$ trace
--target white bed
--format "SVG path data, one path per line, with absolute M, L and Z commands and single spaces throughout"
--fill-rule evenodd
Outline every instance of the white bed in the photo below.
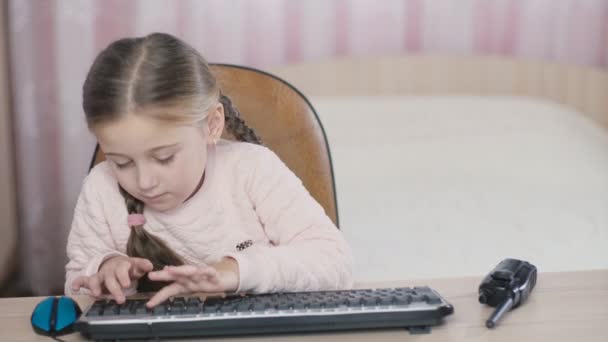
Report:
M 534 96 L 535 88 L 524 83 L 524 91 L 492 91 L 507 88 L 503 85 L 486 85 L 490 91 L 472 91 L 475 82 L 483 83 L 494 74 L 486 70 L 474 83 L 463 76 L 459 82 L 465 86 L 462 91 L 449 82 L 434 91 L 422 91 L 414 85 L 407 91 L 397 89 L 396 75 L 375 79 L 376 87 L 366 82 L 367 90 L 349 84 L 330 87 L 326 83 L 337 83 L 344 63 L 338 63 L 334 76 L 323 74 L 315 87 L 314 70 L 329 70 L 328 65 L 285 68 L 277 71 L 308 94 L 320 117 L 329 139 L 335 171 L 341 227 L 353 247 L 356 259 L 355 275 L 357 281 L 426 278 L 484 274 L 502 258 L 511 257 L 527 259 L 544 271 L 608 268 L 608 133 L 606 129 L 601 100 L 594 98 L 605 80 L 591 77 L 591 87 L 576 96 L 566 94 L 564 102 L 551 96 L 561 96 L 560 87 L 572 87 L 573 83 L 557 85 L 550 91 L 552 73 L 541 79 L 545 96 Z M 568 78 L 587 82 L 590 78 L 570 73 Z M 421 87 L 434 88 L 423 80 Z M 359 75 L 374 75 L 364 70 Z M 523 87 L 515 82 L 514 90 Z M 576 87 L 569 90 L 579 93 Z
M 312 100 L 326 128 L 334 162 L 341 225 L 354 249 L 356 257 L 356 276 L 358 280 L 374 280 L 478 274 L 488 271 L 490 266 L 506 256 L 528 259 L 544 271 L 608 268 L 608 132 L 571 108 L 533 99 L 508 97 L 438 96 L 414 97 L 378 96 L 374 97 L 316 97 Z

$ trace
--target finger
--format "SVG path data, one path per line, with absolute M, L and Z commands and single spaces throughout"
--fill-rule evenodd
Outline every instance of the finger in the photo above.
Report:
M 112 275 L 106 276 L 104 279 L 104 283 L 106 287 L 110 293 L 115 299 L 117 303 L 121 304 L 124 300 L 124 296 L 121 288 L 119 284 L 113 274 Z
M 79 276 L 73 280 L 71 285 L 73 291 L 79 291 L 81 287 L 89 288 L 88 287 L 88 278 L 90 277 L 84 276 Z
M 148 278 L 153 281 L 175 281 L 179 276 L 172 274 L 167 270 L 163 269 L 164 270 L 156 271 L 148 273 Z
M 96 274 L 96 275 L 89 277 L 89 280 L 88 285 L 90 290 L 95 297 L 99 297 L 100 296 L 102 292 L 101 285 L 100 277 Z
M 150 267 L 146 266 L 142 267 L 142 265 L 137 265 L 133 264 L 130 269 L 129 272 L 130 279 L 135 280 L 142 278 L 146 273 L 153 271 L 153 267 L 151 263 L 150 262 Z
M 192 265 L 182 265 L 178 266 L 167 266 L 163 269 L 169 272 L 171 274 L 180 276 L 184 276 L 188 277 L 194 275 L 197 271 L 197 267 Z
M 165 269 L 170 273 L 174 275 L 191 277 L 195 275 L 202 276 L 213 277 L 217 277 L 217 272 L 214 267 L 204 266 L 183 265 L 181 266 L 170 266 Z
M 131 283 L 129 275 L 129 271 L 132 267 L 130 263 L 126 262 L 123 262 L 117 267 L 116 272 L 116 277 L 118 281 L 122 288 L 127 288 L 131 286 Z
M 215 276 L 212 274 L 202 273 L 204 274 L 195 274 L 191 276 L 187 277 L 185 276 L 181 277 L 177 275 L 175 281 L 183 285 L 187 288 L 192 288 L 198 286 L 202 284 L 215 284 L 219 282 L 219 276 Z
M 177 283 L 173 283 L 164 287 L 155 294 L 146 304 L 147 308 L 151 308 L 165 301 L 171 297 L 183 293 L 185 289 L 181 285 Z
M 187 292 L 221 292 L 221 288 L 218 285 L 218 283 L 209 279 L 198 279 L 182 278 L 175 283 L 179 283 Z
M 142 278 L 147 272 L 148 271 L 144 271 L 137 267 L 132 266 L 129 271 L 129 275 L 130 279 L 135 280 Z
M 206 266 L 197 267 L 192 265 L 184 265 L 180 266 L 165 266 L 162 270 L 148 273 L 149 279 L 155 281 L 177 281 L 184 283 L 190 280 L 197 281 L 204 279 L 216 278 L 218 274 L 214 268 Z
M 151 261 L 147 259 L 134 257 L 130 257 L 129 260 L 133 267 L 132 268 L 132 272 L 138 272 L 133 274 L 141 274 L 138 278 L 142 276 L 146 273 L 152 271 L 154 267 Z

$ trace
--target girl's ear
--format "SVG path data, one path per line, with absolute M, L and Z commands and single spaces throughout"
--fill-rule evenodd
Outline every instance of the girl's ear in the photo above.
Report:
M 209 135 L 208 134 L 207 143 L 210 144 L 215 144 L 220 138 L 222 134 L 224 127 L 225 121 L 224 108 L 222 104 L 218 102 L 211 110 L 209 114 L 207 122 Z

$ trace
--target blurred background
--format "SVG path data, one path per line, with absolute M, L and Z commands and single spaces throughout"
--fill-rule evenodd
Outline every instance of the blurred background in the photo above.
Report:
M 573 65 L 603 72 L 608 64 L 608 0 L 312 0 L 182 0 L 178 1 L 162 0 L 4 0 L 2 4 L 2 33 L 0 49 L 1 109 L 0 114 L 0 190 L 2 243 L 0 281 L 3 295 L 39 295 L 62 292 L 66 259 L 65 244 L 78 194 L 95 146 L 94 138 L 87 131 L 81 106 L 81 88 L 87 71 L 97 53 L 114 40 L 126 36 L 140 36 L 159 31 L 173 34 L 193 45 L 211 62 L 232 63 L 273 71 L 296 64 L 321 62 L 338 58 L 355 59 L 405 55 L 492 56 Z M 407 261 L 394 254 L 418 243 L 407 234 L 398 236 L 388 230 L 408 231 L 426 227 L 423 223 L 417 227 L 404 226 L 407 205 L 416 199 L 397 203 L 400 194 L 392 193 L 393 203 L 353 202 L 352 197 L 375 198 L 374 192 L 388 191 L 396 185 L 363 186 L 365 193 L 357 193 L 355 188 L 369 172 L 356 169 L 355 160 L 365 160 L 365 156 L 353 150 L 351 130 L 345 116 L 334 115 L 339 109 L 337 104 L 321 94 L 309 94 L 326 126 L 336 168 L 341 227 L 355 248 L 357 280 L 383 280 L 392 278 L 425 277 L 481 273 L 497 263 L 498 259 L 475 264 L 475 254 L 466 257 L 475 267 L 452 272 L 454 267 L 447 264 L 438 272 L 407 273 Z M 608 267 L 608 256 L 601 245 L 607 242 L 606 229 L 598 223 L 590 223 L 588 240 L 597 244 L 577 246 L 594 252 L 580 263 L 560 264 L 565 269 Z M 606 222 L 607 197 L 600 197 L 586 207 L 595 210 L 591 215 Z M 607 150 L 594 151 L 592 162 L 605 168 Z M 430 103 L 445 109 L 464 102 L 445 99 Z M 585 126 L 602 145 L 606 140 L 606 132 Z M 430 213 L 439 207 L 453 208 L 452 203 L 434 204 L 427 201 L 422 204 Z M 454 244 L 467 237 L 456 233 L 445 238 L 444 245 Z M 378 126 L 376 138 L 400 134 Z M 602 192 L 608 189 L 606 182 L 599 180 L 593 188 Z M 380 221 L 388 206 L 392 208 L 390 221 Z M 420 112 L 412 108 L 405 117 L 416 120 Z M 552 235 L 549 228 L 535 235 L 540 239 Z M 570 238 L 564 238 L 564 245 L 550 247 L 563 252 Z M 367 219 L 361 217 L 363 206 L 372 211 Z M 543 248 L 538 247 L 531 256 L 541 257 Z M 474 213 L 484 203 L 474 208 L 460 208 Z M 548 270 L 561 270 L 558 264 L 552 264 Z M 394 157 L 410 150 L 394 150 Z M 390 165 L 374 165 L 373 170 L 386 168 Z M 416 157 L 401 162 L 417 164 Z M 499 118 L 484 118 L 499 123 Z M 420 201 L 413 210 L 421 210 Z

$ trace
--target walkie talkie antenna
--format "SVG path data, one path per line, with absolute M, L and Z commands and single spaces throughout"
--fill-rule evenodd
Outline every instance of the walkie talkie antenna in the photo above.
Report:
M 494 312 L 486 322 L 486 327 L 490 328 L 494 328 L 496 325 L 499 319 L 508 311 L 512 308 L 513 304 L 513 298 L 509 297 L 504 301 L 496 308 Z

